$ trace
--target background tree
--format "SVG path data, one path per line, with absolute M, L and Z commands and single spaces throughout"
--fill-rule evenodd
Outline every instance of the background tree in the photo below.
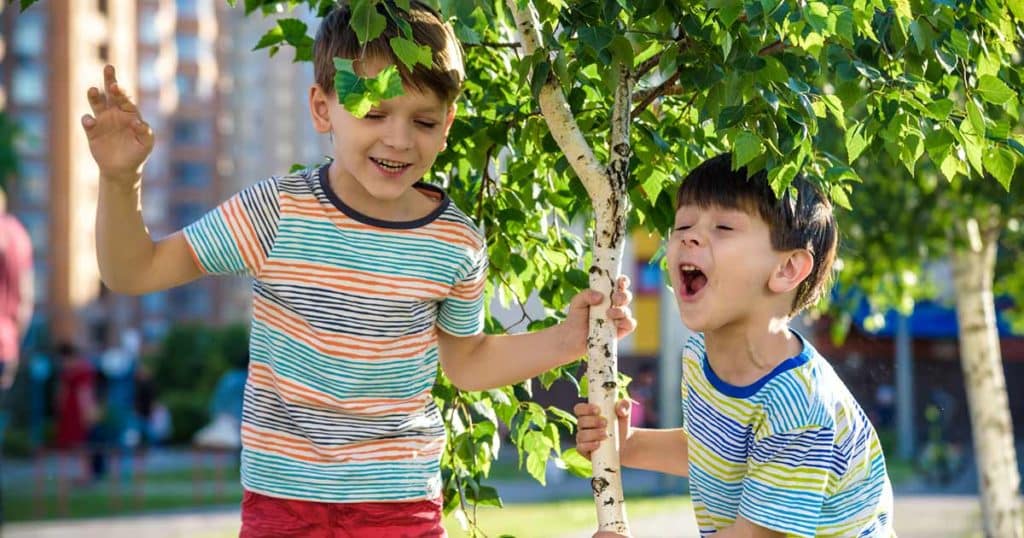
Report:
M 908 315 L 919 297 L 934 297 L 942 283 L 935 282 L 924 269 L 944 260 L 952 265 L 962 367 L 968 397 L 985 532 L 989 536 L 1024 536 L 1019 498 L 1020 481 L 996 323 L 995 295 L 1014 299 L 1004 314 L 1016 321 L 1016 330 L 1024 330 L 1024 276 L 1012 265 L 1012 254 L 1024 248 L 1020 227 L 1024 197 L 1020 163 L 1024 154 L 1020 109 L 1022 89 L 1021 52 L 1024 35 L 1024 3 L 1019 2 L 915 2 L 886 15 L 887 21 L 878 34 L 881 43 L 874 72 L 838 64 L 836 70 L 848 72 L 837 91 L 848 108 L 861 106 L 869 118 L 862 128 L 848 130 L 842 139 L 847 155 L 865 182 L 852 192 L 853 211 L 844 225 L 847 252 L 840 277 L 847 303 L 838 306 L 848 311 L 864 296 L 876 314 L 893 307 Z M 871 85 L 866 99 L 862 98 L 865 76 Z M 1004 250 L 1003 260 L 997 257 L 1000 244 Z
M 508 0 L 445 0 L 433 2 L 452 23 L 467 52 L 467 80 L 448 148 L 433 170 L 453 198 L 486 229 L 492 266 L 487 292 L 505 304 L 524 303 L 530 290 L 538 290 L 547 317 L 528 321 L 531 328 L 553 324 L 576 289 L 610 282 L 618 273 L 619 240 L 627 226 L 663 233 L 673 222 L 672 188 L 683 173 L 708 156 L 731 149 L 735 165 L 767 170 L 774 189 L 781 193 L 799 171 L 818 182 L 837 205 L 849 209 L 862 158 L 870 164 L 887 154 L 905 165 L 915 181 L 927 181 L 928 161 L 950 181 L 945 187 L 973 208 L 959 222 L 964 240 L 949 243 L 965 278 L 975 274 L 969 260 L 985 260 L 985 241 L 999 222 L 996 201 L 976 195 L 996 179 L 1006 189 L 1021 157 L 1019 125 L 1021 2 L 969 1 L 855 0 L 851 2 L 776 0 Z M 465 516 L 478 505 L 501 504 L 495 490 L 483 484 L 500 445 L 496 422 L 505 421 L 528 471 L 540 480 L 549 457 L 579 473 L 588 467 L 574 451 L 561 452 L 561 437 L 574 426 L 571 415 L 530 402 L 530 383 L 481 393 L 461 393 L 440 376 L 435 392 L 449 423 L 448 451 L 444 456 L 446 509 Z M 244 0 L 244 10 L 276 17 L 256 48 L 294 47 L 297 62 L 310 59 L 310 28 L 289 9 L 305 5 L 322 16 L 332 0 Z M 343 102 L 356 113 L 395 91 L 393 73 L 362 81 L 341 61 L 337 80 Z M 1007 481 L 983 484 L 987 532 L 1001 536 L 1019 535 L 1019 513 L 1010 507 Z M 395 10 L 408 9 L 408 0 L 352 0 L 353 27 L 363 40 L 375 37 Z M 963 287 L 965 360 L 976 334 L 991 337 L 991 315 L 970 322 L 969 308 L 992 307 L 981 281 Z M 888 278 L 865 278 L 857 284 L 882 308 L 893 287 Z M 626 528 L 620 502 L 605 511 L 600 500 L 599 526 L 609 531 Z M 391 44 L 407 66 L 424 59 L 422 50 L 405 36 Z M 595 481 L 605 498 L 621 500 L 600 456 Z M 577 381 L 574 365 L 540 376 L 545 386 L 563 378 L 587 390 L 587 380 Z M 1007 428 L 975 425 L 975 439 L 1008 439 Z M 972 413 L 1006 413 L 1005 398 L 982 405 L 972 397 Z M 865 175 L 872 188 L 908 181 L 907 176 Z M 583 222 L 595 248 L 587 252 L 569 224 Z M 878 257 L 899 259 L 887 267 L 909 267 L 914 259 L 902 252 L 883 252 Z M 861 254 L 848 258 L 849 276 L 874 274 L 856 267 Z M 1001 473 L 1008 468 L 1004 456 L 982 462 Z M 605 399 L 622 385 L 602 379 L 600 391 Z M 487 331 L 505 330 L 491 318 Z M 596 337 L 590 352 L 604 350 Z M 987 372 L 997 371 L 988 353 Z M 921 200 L 938 191 L 919 190 Z

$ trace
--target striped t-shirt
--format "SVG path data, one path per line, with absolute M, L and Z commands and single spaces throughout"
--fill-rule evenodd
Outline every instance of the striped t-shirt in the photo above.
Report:
M 709 366 L 702 335 L 690 338 L 683 354 L 683 416 L 688 445 L 689 481 L 692 501 L 702 535 L 709 535 L 731 525 L 739 515 L 759 525 L 795 537 L 892 537 L 892 492 L 879 439 L 864 412 L 826 360 L 805 340 L 801 354 L 788 359 L 756 383 L 742 387 L 731 385 L 719 378 Z
M 438 366 L 437 327 L 458 337 L 476 334 L 483 328 L 483 291 L 488 263 L 482 234 L 439 188 L 418 184 L 419 191 L 438 200 L 440 205 L 428 216 L 411 222 L 384 222 L 362 215 L 343 203 L 328 186 L 326 167 L 265 180 L 232 197 L 184 231 L 200 269 L 211 274 L 247 274 L 255 278 L 249 373 L 245 391 L 242 425 L 242 484 L 247 490 L 274 497 L 334 502 L 402 501 L 440 497 L 440 460 L 445 441 L 443 422 L 430 394 Z

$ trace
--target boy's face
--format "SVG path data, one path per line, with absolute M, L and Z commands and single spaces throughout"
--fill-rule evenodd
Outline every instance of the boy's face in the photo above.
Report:
M 354 192 L 372 202 L 384 205 L 398 203 L 427 172 L 434 162 L 438 153 L 446 147 L 446 136 L 454 118 L 455 107 L 444 102 L 432 91 L 420 93 L 407 86 L 403 95 L 381 102 L 362 118 L 355 117 L 340 104 L 335 93 L 326 94 L 315 84 L 311 90 L 310 103 L 315 128 L 321 133 L 332 133 L 335 164 L 340 170 L 339 178 L 346 191 Z M 360 75 L 374 76 L 387 65 L 384 61 L 361 61 Z
M 769 225 L 757 215 L 745 211 L 712 206 L 704 209 L 694 205 L 684 205 L 678 209 L 673 230 L 670 235 L 667 256 L 670 278 L 683 323 L 693 331 L 706 332 L 747 321 L 772 293 L 768 285 L 770 277 L 784 255 L 772 249 Z

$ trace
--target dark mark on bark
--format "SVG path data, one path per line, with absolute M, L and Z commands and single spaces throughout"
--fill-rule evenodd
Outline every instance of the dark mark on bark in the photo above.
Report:
M 591 481 L 592 488 L 595 494 L 600 495 L 610 484 L 606 479 L 598 477 L 594 477 Z
M 609 390 L 617 388 L 616 387 L 616 382 L 612 381 L 610 381 L 603 383 L 602 386 L 605 389 L 609 389 Z

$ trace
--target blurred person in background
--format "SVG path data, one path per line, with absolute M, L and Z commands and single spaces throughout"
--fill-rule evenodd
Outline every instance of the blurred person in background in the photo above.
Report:
M 102 464 L 98 458 L 86 451 L 86 446 L 98 424 L 101 413 L 101 407 L 98 395 L 98 375 L 92 362 L 72 343 L 65 342 L 58 345 L 56 353 L 60 371 L 55 397 L 56 427 L 55 445 L 58 449 L 79 452 L 82 457 L 82 476 L 75 482 L 88 483 L 102 473 Z
M 13 383 L 18 366 L 21 343 L 30 322 L 34 301 L 32 250 L 31 241 L 25 228 L 15 216 L 7 212 L 6 193 L 0 183 L 0 462 L 2 462 L 2 450 L 8 418 L 6 396 Z M 3 522 L 3 504 L 0 496 L 0 526 Z M 2 479 L 2 466 L 0 466 L 0 479 Z

